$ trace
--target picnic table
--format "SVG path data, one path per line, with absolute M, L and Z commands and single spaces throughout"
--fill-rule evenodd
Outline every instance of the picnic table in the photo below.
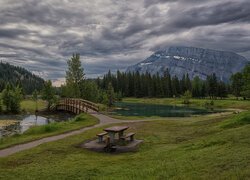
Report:
M 115 143 L 115 136 L 118 132 L 118 138 L 120 141 L 123 136 L 124 131 L 128 129 L 130 127 L 126 126 L 112 126 L 114 127 L 105 128 L 104 131 L 106 131 L 108 134 L 110 138 L 110 143 L 113 143 L 111 144 Z

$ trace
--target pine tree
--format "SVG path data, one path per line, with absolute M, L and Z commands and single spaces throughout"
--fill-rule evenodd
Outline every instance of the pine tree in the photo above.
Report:
M 217 91 L 217 78 L 214 72 L 212 75 L 208 76 L 206 81 L 207 81 L 208 94 L 212 99 L 216 97 Z
M 7 112 L 9 112 L 11 109 L 11 100 L 12 102 L 11 98 L 12 88 L 10 84 L 8 83 L 5 88 L 2 92 L 2 97 L 3 103 L 5 106 Z
M 250 64 L 248 64 L 248 66 L 247 64 L 243 70 L 242 75 L 243 73 L 243 79 L 244 85 L 243 83 L 241 94 L 244 98 L 244 99 L 249 98 L 250 98 Z
M 36 113 L 38 110 L 38 94 L 39 94 L 37 90 L 35 90 L 32 95 L 32 99 L 35 101 L 36 105 Z
M 242 73 L 238 72 L 238 73 L 232 75 L 230 79 L 231 80 L 231 84 L 233 96 L 234 94 L 238 100 L 239 95 L 240 96 L 244 82 L 243 80 L 243 76 Z
M 177 76 L 175 76 L 173 77 L 171 83 L 172 81 L 172 92 L 174 97 L 175 97 L 179 96 L 180 92 L 180 84 Z
M 192 93 L 193 97 L 201 97 L 201 87 L 202 89 L 201 85 L 202 86 L 200 78 L 197 76 L 193 79 L 192 84 Z
M 84 75 L 84 70 L 81 65 L 80 56 L 79 54 L 73 54 L 72 58 L 67 62 L 68 64 L 68 69 L 66 72 L 66 85 L 67 89 L 68 97 L 77 97 L 79 98 L 83 92 L 82 91 L 81 86 L 83 86 L 84 79 L 85 73 Z
M 108 84 L 107 97 L 108 95 L 108 107 L 111 107 L 114 103 L 114 89 L 111 82 Z

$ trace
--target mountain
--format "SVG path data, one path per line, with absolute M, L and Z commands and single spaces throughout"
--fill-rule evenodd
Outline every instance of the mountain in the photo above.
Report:
M 204 80 L 209 75 L 215 73 L 220 80 L 226 82 L 230 81 L 230 76 L 234 73 L 241 71 L 244 67 L 249 61 L 244 57 L 232 52 L 221 51 L 206 49 L 191 47 L 170 47 L 164 50 L 158 51 L 149 57 L 145 60 L 135 65 L 131 66 L 127 68 L 127 72 L 137 72 L 144 73 L 148 72 L 152 74 L 158 73 L 161 75 L 168 69 L 172 76 L 176 75 L 178 78 L 182 78 L 183 75 L 188 73 L 190 78 L 197 76 Z
M 16 86 L 16 85 L 20 85 L 22 87 L 25 94 L 31 94 L 35 89 L 40 90 L 42 89 L 44 81 L 43 79 L 33 74 L 25 69 L 21 67 L 14 66 L 7 63 L 0 62 L 0 92 L 3 90 L 7 82 L 8 83 L 9 83 Z

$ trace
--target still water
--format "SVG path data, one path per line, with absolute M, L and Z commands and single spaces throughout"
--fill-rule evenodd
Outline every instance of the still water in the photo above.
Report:
M 0 121 L 3 120 L 15 120 L 18 122 L 14 125 L 7 128 L 9 129 L 0 129 L 0 137 L 14 134 L 18 133 L 22 133 L 29 129 L 30 127 L 35 126 L 43 125 L 48 124 L 54 122 L 66 121 L 74 117 L 73 116 L 71 113 L 59 112 L 52 115 L 49 114 L 36 116 L 37 115 L 0 115 Z
M 218 112 L 218 110 L 213 110 L 202 108 L 195 108 L 187 106 L 182 106 L 162 105 L 151 104 L 135 103 L 131 103 L 119 102 L 114 105 L 118 108 L 113 110 L 112 114 L 114 115 L 129 116 L 144 116 L 148 117 L 152 116 L 167 117 L 187 117 L 193 115 L 201 115 L 208 114 L 216 112 Z

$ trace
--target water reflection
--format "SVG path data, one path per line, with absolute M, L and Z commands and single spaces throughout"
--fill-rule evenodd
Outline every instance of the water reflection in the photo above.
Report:
M 33 126 L 38 126 L 48 124 L 52 122 L 55 122 L 66 121 L 74 117 L 73 116 L 73 115 L 68 113 L 60 112 L 59 112 L 55 114 L 37 115 L 1 115 L 0 117 L 0 121 L 3 120 L 16 120 L 17 122 L 18 123 L 14 124 L 4 127 L 0 127 L 0 138 L 2 137 L 9 136 L 15 134 L 19 134 L 24 132 Z
M 119 102 L 114 105 L 119 108 L 117 108 L 112 112 L 111 113 L 115 115 L 130 116 L 145 116 L 149 117 L 153 116 L 166 117 L 185 117 L 193 115 L 197 115 L 206 114 L 217 112 L 217 110 L 213 110 L 202 108 L 195 108 L 187 106 L 181 106 L 161 105 L 149 104 L 135 103 L 131 103 Z

